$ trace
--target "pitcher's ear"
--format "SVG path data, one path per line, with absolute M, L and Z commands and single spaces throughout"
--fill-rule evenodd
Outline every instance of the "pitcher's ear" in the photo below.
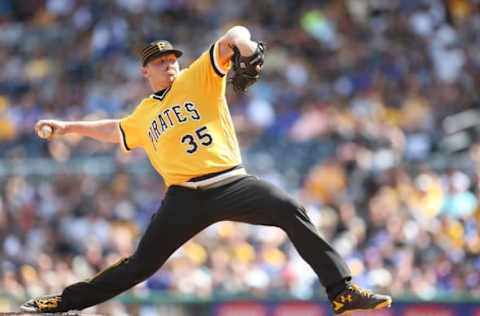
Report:
M 141 68 L 141 72 L 143 76 L 143 77 L 148 78 L 149 76 L 147 67 L 146 66 Z

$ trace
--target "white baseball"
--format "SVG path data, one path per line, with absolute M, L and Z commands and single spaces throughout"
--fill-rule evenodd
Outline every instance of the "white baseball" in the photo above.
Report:
M 43 125 L 39 130 L 38 132 L 38 136 L 41 138 L 46 139 L 50 137 L 52 135 L 53 131 L 52 127 L 48 125 Z

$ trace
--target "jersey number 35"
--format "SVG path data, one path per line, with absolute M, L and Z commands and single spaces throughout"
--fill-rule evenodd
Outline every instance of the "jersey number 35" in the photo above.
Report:
M 194 135 L 188 134 L 184 135 L 181 140 L 181 142 L 187 144 L 188 148 L 186 150 L 187 153 L 191 154 L 195 153 L 198 149 L 199 146 L 198 143 L 207 147 L 207 146 L 211 145 L 213 141 L 212 136 L 208 133 L 207 126 L 202 126 L 204 127 L 201 127 L 196 130 Z

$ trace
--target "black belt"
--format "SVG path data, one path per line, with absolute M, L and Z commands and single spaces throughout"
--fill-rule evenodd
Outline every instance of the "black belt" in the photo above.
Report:
M 238 169 L 243 168 L 243 166 L 242 165 L 238 165 L 231 168 L 226 169 L 218 172 L 212 173 L 207 174 L 189 179 L 188 182 L 196 182 L 206 180 L 222 174 Z

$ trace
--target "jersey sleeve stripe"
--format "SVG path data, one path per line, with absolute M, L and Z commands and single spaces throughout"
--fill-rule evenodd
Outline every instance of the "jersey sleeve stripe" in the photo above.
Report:
M 215 49 L 216 43 L 211 46 L 209 51 L 210 59 L 212 66 L 218 76 L 223 77 L 225 76 L 225 73 L 223 72 L 221 67 L 219 67 L 219 66 L 216 59 Z
M 118 125 L 120 133 L 121 139 L 121 143 L 122 147 L 125 151 L 129 151 L 131 150 L 128 146 L 126 140 L 125 134 L 124 131 L 121 126 L 120 122 L 119 121 Z

